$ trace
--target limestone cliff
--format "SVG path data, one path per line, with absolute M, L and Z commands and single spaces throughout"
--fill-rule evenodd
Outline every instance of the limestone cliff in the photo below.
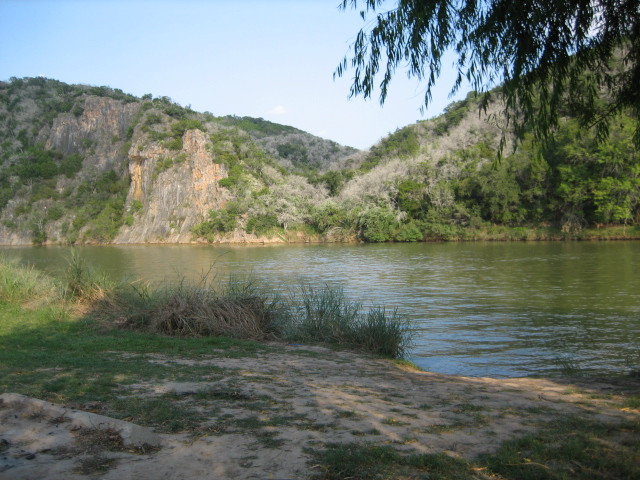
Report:
M 192 241 L 190 230 L 193 225 L 204 220 L 210 210 L 221 208 L 229 198 L 228 191 L 218 185 L 218 181 L 226 175 L 225 168 L 214 162 L 208 147 L 210 141 L 204 132 L 197 130 L 187 130 L 182 137 L 183 148 L 178 152 L 169 150 L 158 142 L 146 143 L 142 137 L 132 144 L 128 154 L 128 164 L 131 181 L 126 203 L 136 209 L 132 225 L 123 225 L 113 243 L 184 243 Z
M 56 117 L 46 139 L 45 149 L 59 151 L 64 155 L 84 152 L 88 146 L 91 147 L 91 162 L 93 166 L 101 170 L 113 167 L 119 156 L 114 149 L 114 144 L 119 140 L 125 137 L 126 130 L 131 124 L 132 118 L 139 109 L 139 104 L 135 103 L 124 104 L 116 99 L 88 96 L 84 102 L 82 114 L 77 117 L 72 114 L 66 114 Z

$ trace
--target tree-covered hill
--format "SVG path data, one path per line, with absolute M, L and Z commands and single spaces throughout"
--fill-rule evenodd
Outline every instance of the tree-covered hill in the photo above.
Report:
M 601 144 L 580 128 L 570 104 L 560 112 L 561 122 L 555 140 L 540 148 L 527 132 L 514 150 L 507 146 L 501 159 L 497 155 L 500 138 L 513 138 L 500 114 L 502 107 L 494 102 L 482 111 L 474 94 L 451 104 L 441 116 L 401 128 L 364 153 L 292 128 L 255 118 L 201 114 L 163 97 L 135 97 L 113 88 L 70 85 L 42 78 L 13 79 L 0 84 L 0 244 L 51 243 L 246 242 L 263 241 L 415 241 L 439 239 L 538 238 L 578 237 L 603 235 L 640 236 L 640 156 L 633 146 L 633 121 L 621 113 L 612 124 L 609 139 Z
M 561 112 L 560 126 L 552 141 L 542 146 L 527 132 L 514 150 L 507 148 L 505 157 L 497 158 L 498 144 L 506 128 L 497 104 L 490 105 L 486 112 L 480 109 L 479 100 L 472 92 L 464 100 L 452 103 L 441 116 L 400 129 L 372 148 L 361 165 L 360 172 L 351 183 L 362 182 L 363 177 L 386 179 L 378 184 L 377 204 L 387 213 L 390 235 L 411 229 L 419 239 L 423 235 L 432 238 L 481 238 L 500 226 L 511 227 L 513 236 L 578 235 L 585 228 L 600 228 L 606 225 L 637 225 L 640 221 L 640 155 L 633 143 L 635 123 L 630 116 L 619 114 L 611 125 L 609 139 L 603 142 L 596 141 L 592 132 L 581 127 L 569 105 Z M 376 190 L 372 184 L 362 192 Z M 545 234 L 540 227 L 550 227 Z

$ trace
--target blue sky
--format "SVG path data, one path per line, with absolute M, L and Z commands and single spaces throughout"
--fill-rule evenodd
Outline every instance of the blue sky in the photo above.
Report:
M 445 70 L 434 92 L 432 106 L 422 115 L 419 110 L 424 96 L 423 87 L 414 79 L 408 80 L 404 72 L 398 71 L 384 107 L 379 106 L 378 100 L 348 99 L 351 70 L 345 78 L 334 80 L 333 73 L 364 24 L 358 11 L 338 9 L 339 0 L 184 0 L 178 1 L 126 0 L 0 0 L 0 80 L 41 75 L 69 83 L 110 86 L 138 96 L 148 93 L 169 97 L 182 105 L 219 115 L 253 116 L 296 127 L 316 135 L 359 148 L 368 148 L 384 136 L 410 123 L 437 115 L 447 104 L 467 93 L 463 90 L 454 99 L 448 96 L 454 76 Z

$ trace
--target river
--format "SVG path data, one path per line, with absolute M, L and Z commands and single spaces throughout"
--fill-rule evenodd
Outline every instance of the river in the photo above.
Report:
M 563 374 L 573 369 L 598 374 L 640 369 L 640 242 L 615 242 L 430 243 L 408 244 L 245 246 L 134 246 L 78 247 L 78 251 L 94 268 L 103 270 L 115 278 L 139 278 L 155 282 L 172 281 L 183 276 L 196 279 L 209 270 L 224 277 L 230 273 L 253 275 L 273 288 L 283 288 L 301 281 L 342 286 L 348 297 L 368 305 L 382 305 L 395 309 L 411 321 L 416 334 L 410 360 L 426 370 L 460 375 L 503 377 Z M 15 256 L 57 276 L 65 269 L 68 247 L 14 247 L 0 249 L 5 256 Z

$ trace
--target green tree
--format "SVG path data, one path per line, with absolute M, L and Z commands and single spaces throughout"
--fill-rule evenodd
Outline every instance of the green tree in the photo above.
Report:
M 369 242 L 384 242 L 392 240 L 394 232 L 397 227 L 397 223 L 393 211 L 383 207 L 374 207 L 365 212 L 360 221 L 362 238 Z
M 561 223 L 583 225 L 589 223 L 628 223 L 640 210 L 640 155 L 631 140 L 632 125 L 627 117 L 619 117 L 616 121 L 616 128 L 607 142 L 597 144 L 590 136 L 582 134 L 577 121 L 567 121 L 559 131 L 555 142 L 543 153 L 550 168 L 552 194 L 550 207 Z
M 235 229 L 237 225 L 237 217 L 245 211 L 238 202 L 228 202 L 225 208 L 220 210 L 211 210 L 207 221 L 197 224 L 192 227 L 191 232 L 196 236 L 206 238 L 212 242 L 216 233 L 226 233 Z
M 408 214 L 412 218 L 419 218 L 422 213 L 425 206 L 425 185 L 410 179 L 405 179 L 398 184 L 398 191 L 396 201 L 398 208 Z
M 456 55 L 457 78 L 451 92 L 459 90 L 464 79 L 468 79 L 474 90 L 487 93 L 497 84 L 503 84 L 501 92 L 505 101 L 507 117 L 514 124 L 516 132 L 522 134 L 529 127 L 537 140 L 546 139 L 558 124 L 560 107 L 568 94 L 583 123 L 595 125 L 600 140 L 608 134 L 609 122 L 621 111 L 630 109 L 635 120 L 635 144 L 640 145 L 640 42 L 640 2 L 636 0 L 569 0 L 565 1 L 527 0 L 449 0 L 396 0 L 392 9 L 387 0 L 343 0 L 341 7 L 358 9 L 367 26 L 359 31 L 350 50 L 336 69 L 335 75 L 344 76 L 350 67 L 354 70 L 350 94 L 371 97 L 379 81 L 380 102 L 384 104 L 390 83 L 398 67 L 408 64 L 408 75 L 426 83 L 424 105 L 430 104 L 432 88 L 440 75 L 443 57 L 452 50 Z M 599 101 L 602 90 L 608 92 L 609 101 L 605 103 Z

